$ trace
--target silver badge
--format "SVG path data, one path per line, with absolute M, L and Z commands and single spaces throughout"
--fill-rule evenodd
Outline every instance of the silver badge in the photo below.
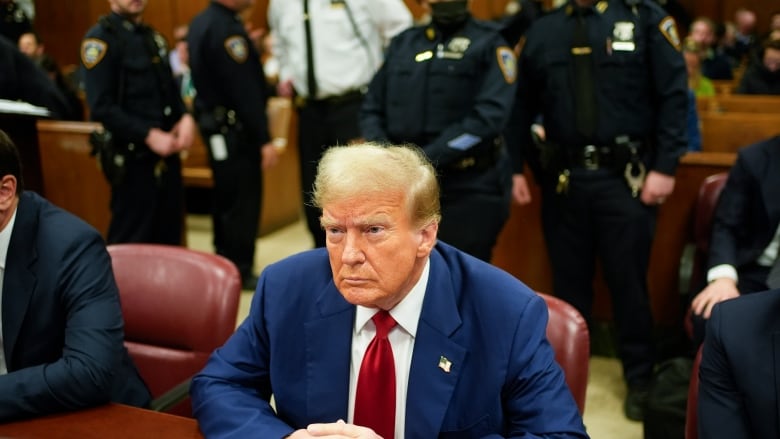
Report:
M 634 28 L 635 26 L 633 22 L 616 22 L 614 25 L 613 35 L 614 39 L 612 43 L 612 50 L 619 51 L 635 51 L 634 34 Z

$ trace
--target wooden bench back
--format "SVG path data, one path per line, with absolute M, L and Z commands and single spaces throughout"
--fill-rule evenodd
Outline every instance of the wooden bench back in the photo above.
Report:
M 706 112 L 727 113 L 732 112 L 755 113 L 780 113 L 780 95 L 755 95 L 734 94 L 730 95 L 718 95 L 711 97 L 703 97 L 697 98 L 697 108 L 700 114 Z
M 717 113 L 713 112 L 703 112 L 698 115 L 701 122 L 702 150 L 706 152 L 735 152 L 742 147 L 761 141 L 780 134 L 780 112 L 774 113 L 758 113 L 736 112 Z

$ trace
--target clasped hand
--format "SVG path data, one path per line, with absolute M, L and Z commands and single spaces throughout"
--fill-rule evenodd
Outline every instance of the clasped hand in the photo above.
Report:
M 347 424 L 342 420 L 332 423 L 325 423 L 311 424 L 305 429 L 301 429 L 294 432 L 287 438 L 292 439 L 317 438 L 338 439 L 382 439 L 382 437 L 376 434 L 372 429 L 352 424 Z

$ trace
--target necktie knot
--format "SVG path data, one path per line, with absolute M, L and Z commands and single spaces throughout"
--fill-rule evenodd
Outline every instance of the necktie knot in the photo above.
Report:
M 376 327 L 376 337 L 379 339 L 386 339 L 388 335 L 390 330 L 397 324 L 393 318 L 388 311 L 382 310 L 373 315 L 372 319 Z

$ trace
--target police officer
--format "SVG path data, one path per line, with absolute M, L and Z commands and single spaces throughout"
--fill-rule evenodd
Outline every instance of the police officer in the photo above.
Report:
M 371 83 L 361 112 L 361 131 L 366 140 L 416 144 L 421 147 L 437 167 L 441 185 L 442 222 L 439 227 L 439 239 L 488 262 L 497 237 L 509 214 L 511 175 L 508 158 L 501 134 L 507 120 L 515 98 L 516 58 L 495 24 L 475 20 L 469 13 L 467 0 L 428 0 L 422 2 L 431 6 L 431 24 L 409 29 L 393 39 L 388 49 L 385 62 Z
M 573 304 L 588 319 L 594 302 L 592 286 L 596 256 L 600 259 L 611 296 L 618 336 L 618 348 L 629 390 L 624 409 L 629 419 L 641 420 L 654 361 L 651 314 L 646 277 L 658 206 L 672 193 L 679 156 L 686 150 L 686 119 L 687 97 L 686 72 L 674 20 L 651 0 L 570 0 L 566 5 L 536 21 L 528 32 L 519 63 L 520 74 L 518 101 L 519 119 L 512 122 L 518 130 L 523 157 L 528 160 L 542 189 L 542 223 L 553 271 L 555 295 Z M 516 201 L 529 202 L 526 179 L 521 175 L 522 163 L 515 162 Z M 530 132 L 531 123 L 541 113 L 545 140 L 533 141 Z
M 265 110 L 267 98 L 264 74 L 257 49 L 249 38 L 237 13 L 249 7 L 253 0 L 215 0 L 190 23 L 188 38 L 192 78 L 196 91 L 195 110 L 202 136 L 207 147 L 214 178 L 214 206 L 213 210 L 214 242 L 217 253 L 228 258 L 238 266 L 245 289 L 255 289 L 257 278 L 253 273 L 255 245 L 261 206 L 262 188 L 261 163 L 264 168 L 274 165 L 277 160 L 277 150 L 270 141 Z
M 112 216 L 107 239 L 108 243 L 141 242 L 180 244 L 182 236 L 183 192 L 179 152 L 190 147 L 194 137 L 195 126 L 193 118 L 185 112 L 168 63 L 167 43 L 160 34 L 142 22 L 142 14 L 147 4 L 147 0 L 109 0 L 111 14 L 100 18 L 99 22 L 88 31 L 81 45 L 81 59 L 85 72 L 86 93 L 92 119 L 101 123 L 111 135 L 111 142 L 100 142 L 102 157 L 112 158 L 102 161 L 103 170 L 112 186 L 111 205 Z

